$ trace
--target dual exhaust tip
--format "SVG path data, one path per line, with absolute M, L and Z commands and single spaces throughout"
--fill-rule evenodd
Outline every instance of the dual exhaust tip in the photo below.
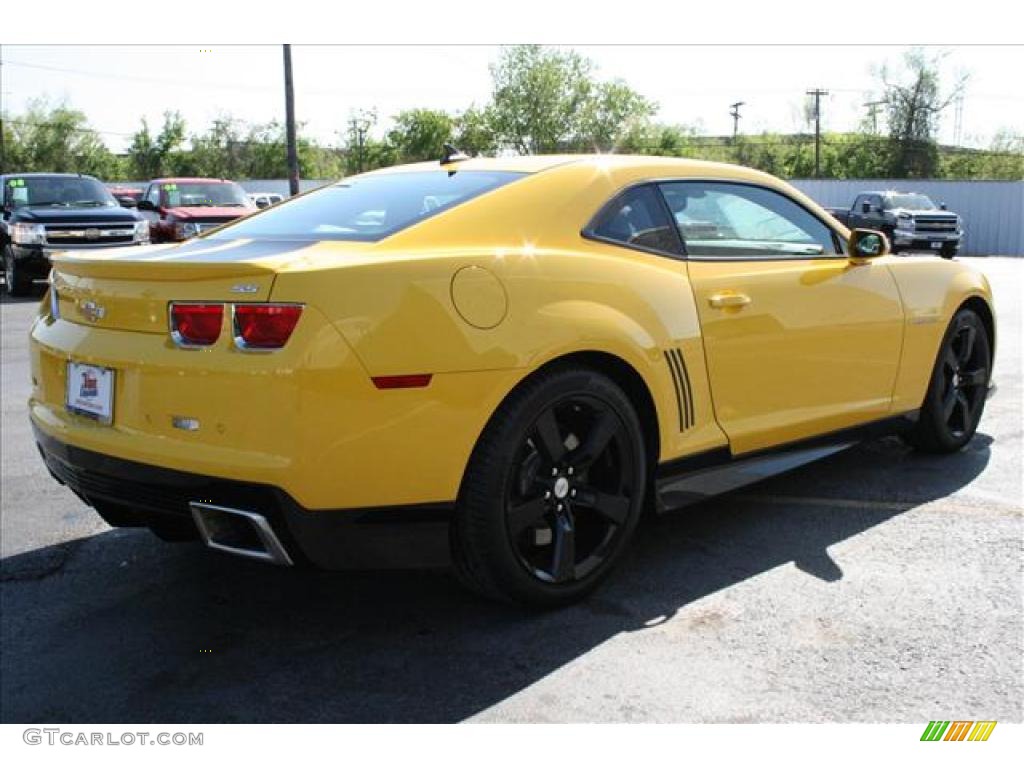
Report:
M 197 528 L 205 544 L 210 548 L 236 555 L 284 566 L 290 566 L 294 563 L 264 515 L 254 512 L 225 507 L 204 502 L 191 501 L 189 505 Z

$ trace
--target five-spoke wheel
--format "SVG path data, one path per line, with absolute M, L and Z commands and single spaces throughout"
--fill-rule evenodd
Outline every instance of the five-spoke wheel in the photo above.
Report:
M 615 383 L 598 372 L 574 368 L 560 368 L 540 373 L 512 394 L 488 425 L 470 463 L 453 532 L 453 553 L 458 572 L 471 587 L 488 595 L 522 603 L 553 605 L 571 601 L 594 587 L 616 561 L 637 522 L 644 494 L 645 458 L 638 418 L 630 401 Z
M 991 366 L 991 344 L 986 326 L 976 312 L 970 309 L 962 309 L 956 313 L 944 337 L 917 425 L 906 437 L 910 443 L 924 451 L 936 453 L 953 452 L 966 444 L 974 434 L 981 417 L 987 395 Z

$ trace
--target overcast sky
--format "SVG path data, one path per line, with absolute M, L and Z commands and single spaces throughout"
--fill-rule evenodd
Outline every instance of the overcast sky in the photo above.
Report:
M 1 93 L 5 117 L 16 117 L 32 98 L 45 96 L 83 110 L 111 148 L 120 152 L 143 116 L 158 128 L 164 110 L 180 110 L 192 131 L 203 131 L 213 118 L 224 113 L 249 122 L 266 122 L 283 116 L 283 82 L 280 46 L 62 46 L 4 45 Z M 879 80 L 872 71 L 887 61 L 897 72 L 904 49 L 895 47 L 848 46 L 575 46 L 597 65 L 600 79 L 620 78 L 659 105 L 657 121 L 692 124 L 709 134 L 731 134 L 730 103 L 743 100 L 741 132 L 802 130 L 803 92 L 816 86 L 830 90 L 822 105 L 825 130 L 853 130 L 866 111 L 863 103 L 879 96 Z M 487 102 L 491 93 L 488 66 L 500 53 L 495 46 L 348 46 L 294 46 L 293 55 L 298 120 L 305 122 L 304 134 L 327 145 L 339 145 L 345 120 L 353 110 L 376 108 L 381 118 L 377 134 L 387 129 L 390 116 L 405 108 L 426 107 L 457 111 Z M 999 128 L 1024 134 L 1024 94 L 1019 77 L 1024 68 L 1024 45 L 929 48 L 946 53 L 942 65 L 943 82 L 949 86 L 960 72 L 970 74 L 962 111 L 963 144 L 986 147 Z M 940 141 L 953 142 L 955 113 L 952 107 L 941 118 Z

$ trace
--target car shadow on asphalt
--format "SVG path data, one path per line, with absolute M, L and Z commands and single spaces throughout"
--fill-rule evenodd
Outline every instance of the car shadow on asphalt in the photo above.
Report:
M 604 587 L 583 603 L 560 611 L 534 613 L 489 603 L 466 594 L 446 572 L 335 573 L 279 569 L 206 551 L 199 545 L 166 545 L 144 530 L 114 530 L 0 560 L 3 600 L 0 716 L 4 722 L 446 722 L 463 720 L 499 703 L 623 632 L 643 632 L 702 598 L 788 563 L 841 588 L 843 573 L 827 548 L 927 502 L 950 495 L 981 473 L 989 461 L 991 438 L 979 434 L 961 454 L 940 457 L 915 455 L 894 439 L 873 441 L 794 472 L 643 525 L 625 563 Z

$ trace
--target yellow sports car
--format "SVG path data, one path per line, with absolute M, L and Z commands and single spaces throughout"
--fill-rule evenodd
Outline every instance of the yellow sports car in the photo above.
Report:
M 114 526 L 148 526 L 164 539 L 201 538 L 211 547 L 276 563 L 346 568 L 450 561 L 467 585 L 491 597 L 541 606 L 567 603 L 592 590 L 619 560 L 644 510 L 661 512 L 843 448 L 864 435 L 898 431 L 922 451 L 955 452 L 971 439 L 984 407 L 992 366 L 995 325 L 986 278 L 955 260 L 891 257 L 880 233 L 847 230 L 807 197 L 769 175 L 740 167 L 679 159 L 617 156 L 545 156 L 471 160 L 448 149 L 441 161 L 397 167 L 349 178 L 182 243 L 58 256 L 31 338 L 31 421 L 49 471 Z

